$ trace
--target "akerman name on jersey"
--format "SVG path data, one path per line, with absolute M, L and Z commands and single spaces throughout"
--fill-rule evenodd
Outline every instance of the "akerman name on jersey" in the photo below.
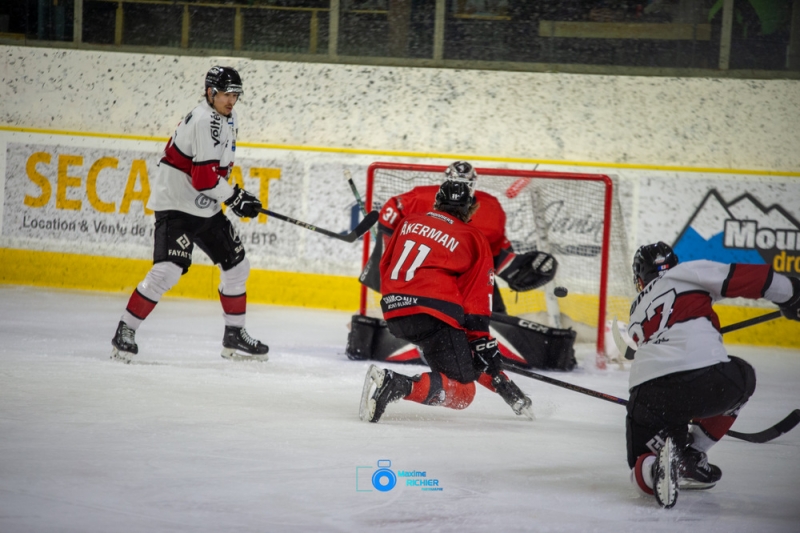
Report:
M 446 233 L 421 223 L 416 223 L 410 224 L 405 221 L 401 230 L 401 235 L 414 234 L 418 234 L 421 236 L 426 237 L 442 245 L 449 250 L 453 253 L 459 244 L 459 243 L 455 238 Z

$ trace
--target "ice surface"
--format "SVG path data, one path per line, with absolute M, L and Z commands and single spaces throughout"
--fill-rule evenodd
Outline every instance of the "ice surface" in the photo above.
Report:
M 223 325 L 218 302 L 165 298 L 136 334 L 141 353 L 135 360 L 152 364 L 125 365 L 109 360 L 110 340 L 129 295 L 0 286 L 0 532 L 109 532 L 458 531 L 671 532 L 800 532 L 800 428 L 768 444 L 752 444 L 726 437 L 712 450 L 711 458 L 725 473 L 714 490 L 681 494 L 675 509 L 661 510 L 653 499 L 639 496 L 629 482 L 625 458 L 624 407 L 520 376 L 515 381 L 533 397 L 536 422 L 517 417 L 501 399 L 479 386 L 475 402 L 462 412 L 404 402 L 390 405 L 379 425 L 358 420 L 358 402 L 367 363 L 350 361 L 343 355 L 349 313 L 250 305 L 247 330 L 271 346 L 269 363 L 231 362 L 219 357 Z M 733 346 L 730 351 L 752 362 L 758 373 L 758 389 L 733 429 L 750 432 L 767 428 L 800 406 L 800 351 Z M 603 373 L 582 370 L 547 375 L 614 395 L 626 396 L 627 372 L 612 368 Z M 425 478 L 399 476 L 397 486 L 388 492 L 375 491 L 370 481 L 380 459 L 392 461 L 391 470 L 425 472 Z M 438 480 L 439 492 L 404 485 L 418 479 Z M 402 372 L 414 374 L 423 367 L 396 366 Z

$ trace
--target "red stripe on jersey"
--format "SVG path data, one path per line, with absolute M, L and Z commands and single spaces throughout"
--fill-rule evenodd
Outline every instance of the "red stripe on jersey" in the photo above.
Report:
M 192 166 L 192 159 L 188 156 L 180 151 L 175 145 L 172 139 L 170 139 L 165 150 L 161 161 L 189 175 L 191 174 Z
M 143 320 L 147 317 L 157 304 L 158 303 L 145 297 L 136 289 L 131 296 L 127 305 L 126 310 L 138 319 Z
M 653 316 L 642 324 L 646 342 L 650 340 L 653 335 L 661 329 L 664 312 L 669 312 L 666 327 L 671 327 L 675 324 L 698 318 L 707 318 L 718 331 L 720 328 L 719 319 L 712 306 L 711 296 L 706 291 L 685 292 L 677 296 L 671 309 L 665 310 L 663 304 L 655 308 Z M 640 341 L 635 339 L 637 343 Z
M 219 297 L 224 313 L 228 315 L 243 315 L 246 311 L 246 293 L 234 296 L 227 296 L 220 292 L 219 293 Z
M 752 299 L 757 299 L 762 298 L 767 287 L 771 279 L 771 267 L 767 265 L 732 264 L 728 277 L 723 284 L 722 292 L 722 296 L 729 297 L 742 297 Z
M 710 295 L 705 292 L 688 292 L 681 294 L 677 297 L 667 324 L 670 327 L 677 323 L 683 322 L 697 318 L 707 317 L 716 329 L 720 329 L 719 319 L 712 306 L 712 301 Z
M 199 191 L 210 189 L 216 186 L 220 177 L 218 173 L 219 166 L 219 161 L 208 161 L 198 164 L 194 164 L 191 169 L 192 186 Z

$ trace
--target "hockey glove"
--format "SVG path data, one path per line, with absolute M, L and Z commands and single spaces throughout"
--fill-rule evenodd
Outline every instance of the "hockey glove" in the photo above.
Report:
M 478 373 L 486 373 L 493 377 L 498 375 L 502 370 L 501 364 L 502 356 L 495 339 L 486 337 L 469 342 L 472 351 L 474 367 Z
M 790 277 L 793 289 L 793 296 L 789 298 L 786 302 L 778 305 L 782 315 L 786 318 L 791 320 L 800 321 L 800 279 L 796 278 Z
M 234 187 L 234 194 L 224 203 L 238 216 L 244 218 L 253 218 L 257 216 L 262 206 L 261 202 L 252 194 L 241 188 L 237 184 Z
M 498 276 L 507 282 L 511 289 L 518 292 L 530 291 L 546 284 L 555 277 L 558 264 L 553 256 L 544 252 L 533 251 L 523 254 L 518 254 L 505 266 L 498 270 Z

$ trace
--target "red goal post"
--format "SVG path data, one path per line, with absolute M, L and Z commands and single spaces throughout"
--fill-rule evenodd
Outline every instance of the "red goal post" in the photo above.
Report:
M 541 289 L 522 293 L 511 292 L 502 280 L 497 279 L 509 313 L 554 326 L 571 327 L 577 331 L 579 341 L 596 343 L 597 354 L 604 354 L 606 322 L 613 314 L 623 319 L 627 317 L 632 295 L 627 239 L 615 195 L 613 180 L 607 175 L 495 168 L 475 168 L 478 174 L 477 189 L 496 196 L 506 213 L 506 235 L 517 253 L 540 250 L 553 254 L 559 262 L 558 273 L 554 281 Z M 441 184 L 446 166 L 375 162 L 368 168 L 365 201 L 367 211 L 380 208 L 388 199 L 421 185 Z M 380 317 L 379 295 L 362 284 L 360 298 L 360 314 Z M 365 234 L 363 248 L 362 267 L 368 263 L 372 248 L 371 235 Z M 557 301 L 552 294 L 553 286 L 565 286 L 570 295 Z M 609 286 L 615 287 L 614 294 L 609 294 Z

